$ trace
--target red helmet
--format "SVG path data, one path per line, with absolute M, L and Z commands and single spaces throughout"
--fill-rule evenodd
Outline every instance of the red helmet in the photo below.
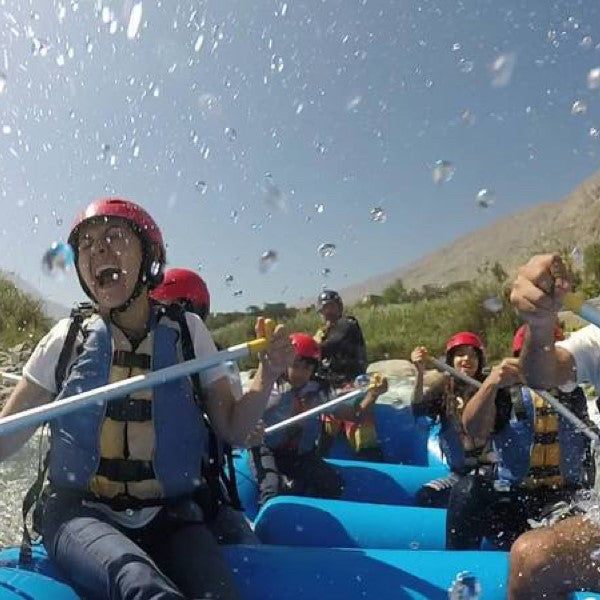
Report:
M 321 351 L 319 345 L 311 335 L 304 333 L 294 333 L 290 335 L 290 340 L 294 348 L 295 356 L 301 358 L 305 358 L 319 361 L 321 357 Z
M 519 327 L 515 333 L 512 344 L 513 355 L 516 355 L 520 353 L 523 347 L 526 334 L 527 330 L 527 325 L 524 324 Z M 554 332 L 554 337 L 555 341 L 559 341 L 564 339 L 564 334 L 562 330 L 559 326 L 556 326 Z
M 458 347 L 463 345 L 467 345 L 474 348 L 479 358 L 477 373 L 474 378 L 479 378 L 486 361 L 485 354 L 485 349 L 482 340 L 475 334 L 471 332 L 460 332 L 453 335 L 448 341 L 446 347 L 446 363 L 452 366 L 454 350 Z
M 157 286 L 162 280 L 166 255 L 166 251 L 161 232 L 153 218 L 139 205 L 121 198 L 103 198 L 93 202 L 83 211 L 77 215 L 68 239 L 77 260 L 78 248 L 78 235 L 81 226 L 88 221 L 111 217 L 123 219 L 129 224 L 140 238 L 144 248 L 144 258 L 141 270 L 138 288 L 145 284 L 151 289 Z M 80 277 L 81 285 L 88 296 L 92 297 L 91 292 Z M 140 291 L 136 290 L 135 297 Z
M 448 341 L 446 347 L 446 351 L 447 353 L 457 347 L 463 345 L 467 345 L 484 352 L 484 346 L 482 340 L 475 334 L 471 332 L 460 332 L 453 335 Z
M 198 274 L 191 270 L 182 268 L 172 268 L 165 271 L 163 282 L 151 292 L 150 296 L 158 302 L 171 300 L 188 302 L 192 311 L 197 313 L 203 320 L 207 317 L 210 310 L 210 296 L 209 291 L 205 282 Z

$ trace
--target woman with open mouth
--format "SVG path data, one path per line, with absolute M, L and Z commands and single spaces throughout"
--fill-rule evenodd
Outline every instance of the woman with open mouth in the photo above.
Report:
M 90 406 L 51 421 L 51 440 L 48 458 L 49 485 L 37 503 L 35 525 L 51 558 L 78 592 L 87 598 L 128 598 L 162 600 L 190 598 L 239 599 L 216 539 L 208 527 L 222 500 L 217 456 L 212 456 L 215 436 L 233 445 L 242 445 L 262 414 L 274 382 L 293 360 L 293 349 L 282 325 L 275 329 L 249 391 L 242 395 L 233 392 L 223 365 L 115 400 Z M 208 357 L 217 351 L 201 318 L 176 306 L 165 308 L 151 303 L 148 293 L 162 282 L 166 256 L 161 232 L 151 216 L 139 205 L 117 198 L 95 201 L 77 218 L 68 240 L 75 252 L 77 272 L 82 288 L 94 303 L 94 313 L 60 321 L 37 347 L 24 370 L 24 376 L 1 413 L 1 417 L 193 358 Z M 0 439 L 0 459 L 5 459 L 21 447 L 33 432 L 27 430 Z M 264 321 L 258 320 L 257 334 L 264 335 Z

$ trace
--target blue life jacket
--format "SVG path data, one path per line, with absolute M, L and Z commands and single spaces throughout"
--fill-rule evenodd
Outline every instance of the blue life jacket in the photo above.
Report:
M 123 498 L 145 502 L 168 500 L 192 493 L 204 484 L 203 468 L 209 461 L 209 433 L 195 400 L 193 387 L 188 377 L 160 384 L 152 389 L 138 391 L 125 398 L 86 407 L 51 421 L 51 443 L 49 455 L 49 478 L 53 486 L 70 489 L 106 501 Z M 182 361 L 181 330 L 179 323 L 165 316 L 160 317 L 153 311 L 149 325 L 149 333 L 135 349 L 120 329 L 96 315 L 83 324 L 84 340 L 67 374 L 57 398 L 62 399 L 113 382 L 176 364 Z
M 560 488 L 566 486 L 573 487 L 581 485 L 584 473 L 584 462 L 587 448 L 585 436 L 576 430 L 573 424 L 558 414 L 538 395 L 527 387 L 521 387 L 522 409 L 521 414 L 513 408 L 509 423 L 493 436 L 493 444 L 498 456 L 497 479 L 513 485 L 523 485 L 529 488 Z M 581 391 L 580 397 L 574 397 L 571 409 L 581 418 L 587 415 L 586 399 Z M 560 394 L 568 398 L 570 394 Z
M 267 426 L 275 424 L 294 415 L 294 399 L 299 398 L 303 400 L 303 409 L 307 410 L 326 402 L 328 398 L 321 385 L 315 381 L 310 381 L 299 390 L 294 390 L 287 383 L 280 386 L 272 395 L 263 416 L 263 420 Z M 265 438 L 266 445 L 272 449 L 295 449 L 300 455 L 315 449 L 321 430 L 321 424 L 320 415 L 314 414 L 295 425 L 269 434 Z
M 464 446 L 464 432 L 459 418 L 450 416 L 442 416 L 439 437 L 440 448 L 446 460 L 451 471 L 461 474 L 468 472 L 476 468 L 480 465 L 490 463 L 493 459 L 490 449 L 489 443 L 482 447 L 466 450 Z

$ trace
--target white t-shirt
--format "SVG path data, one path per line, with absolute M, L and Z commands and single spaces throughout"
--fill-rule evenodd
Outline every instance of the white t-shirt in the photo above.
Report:
M 23 375 L 29 380 L 56 395 L 55 369 L 69 328 L 70 319 L 61 319 L 39 343 L 23 369 Z M 209 332 L 204 323 L 197 315 L 187 312 L 186 319 L 193 343 L 196 358 L 205 358 L 217 353 L 215 345 Z M 232 370 L 226 366 L 222 364 L 200 372 L 199 375 L 203 386 L 208 387 L 220 377 L 232 377 Z M 80 336 L 77 343 L 81 342 Z
M 45 337 L 40 341 L 23 369 L 23 374 L 26 379 L 42 387 L 53 394 L 57 393 L 55 378 L 55 371 L 59 356 L 62 350 L 69 327 L 70 319 L 63 319 L 57 323 Z M 150 522 L 160 510 L 160 507 L 146 507 L 141 509 L 121 511 L 114 511 L 104 504 L 85 501 L 86 505 L 96 508 L 107 514 L 114 521 L 123 526 L 130 528 L 139 528 Z M 192 313 L 186 313 L 186 319 L 193 343 L 196 358 L 209 357 L 217 352 L 211 336 L 203 321 L 196 315 Z M 239 372 L 226 364 L 222 364 L 200 372 L 201 385 L 205 388 L 224 376 L 229 378 L 234 396 L 239 399 L 241 391 L 241 384 L 239 380 Z M 74 346 L 82 341 L 80 336 Z M 75 347 L 71 359 L 75 358 Z
M 570 335 L 568 339 L 556 343 L 556 345 L 565 349 L 573 356 L 576 367 L 576 375 L 574 372 L 573 383 L 586 383 L 591 383 L 600 392 L 600 329 L 593 325 L 589 325 Z

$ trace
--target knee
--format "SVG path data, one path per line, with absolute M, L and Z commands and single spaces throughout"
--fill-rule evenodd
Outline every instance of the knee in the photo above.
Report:
M 162 600 L 184 600 L 184 597 L 175 587 L 159 570 L 155 564 L 148 558 L 141 556 L 125 554 L 118 560 L 113 561 L 108 566 L 108 579 L 112 582 L 109 586 L 115 593 L 118 589 L 117 597 L 127 600 L 134 600 L 138 598 L 156 598 Z
M 545 531 L 531 531 L 523 534 L 516 540 L 511 549 L 509 558 L 510 564 L 510 570 L 511 588 L 514 593 L 527 590 L 531 587 L 536 587 L 542 580 L 546 580 L 548 572 L 551 568 L 551 540 Z

